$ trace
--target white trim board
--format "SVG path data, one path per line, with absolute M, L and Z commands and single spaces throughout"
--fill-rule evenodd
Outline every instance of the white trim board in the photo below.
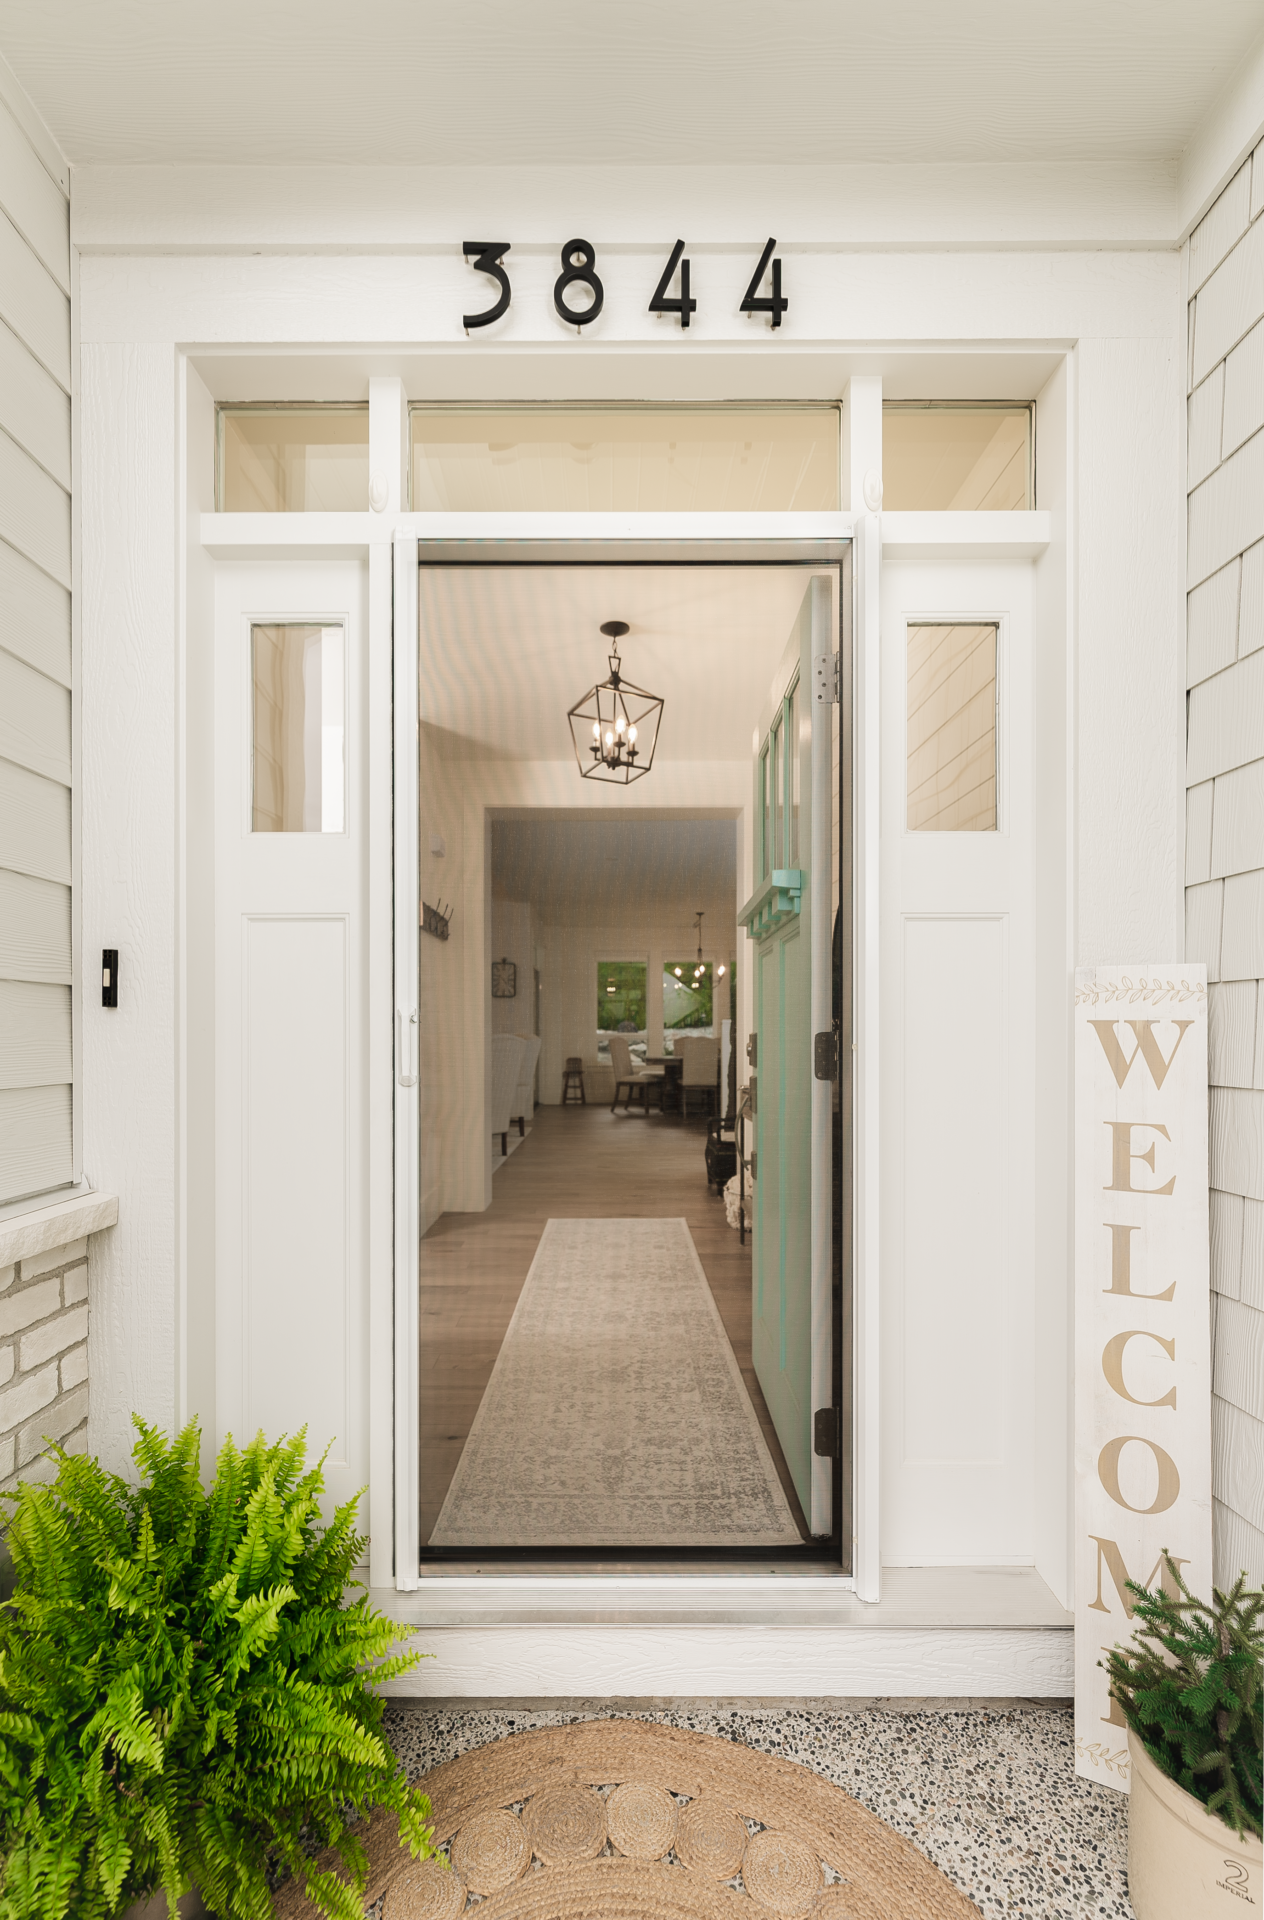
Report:
M 372 1600 L 417 1635 L 418 1650 L 431 1657 L 385 1689 L 391 1695 L 431 1699 L 517 1697 L 712 1698 L 1067 1698 L 1072 1681 L 1071 1619 L 1033 1568 L 885 1568 L 881 1603 L 866 1604 L 839 1578 L 736 1573 L 679 1578 L 657 1574 L 601 1576 L 424 1575 L 416 1593 L 374 1590 Z
M 750 1694 L 844 1700 L 890 1697 L 1066 1699 L 1071 1688 L 1073 1635 L 1069 1628 L 884 1631 L 851 1634 L 824 1628 L 584 1627 L 557 1624 L 535 1627 L 469 1627 L 417 1630 L 418 1651 L 429 1657 L 382 1689 L 390 1696 L 437 1699 L 539 1696 L 566 1699 L 590 1693 L 610 1702 L 642 1697 L 741 1698 Z

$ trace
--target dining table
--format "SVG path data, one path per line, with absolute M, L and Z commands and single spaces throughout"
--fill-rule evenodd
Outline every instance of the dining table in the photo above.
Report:
M 665 1068 L 662 1092 L 662 1110 L 680 1111 L 680 1090 L 684 1061 L 682 1055 L 647 1056 L 644 1065 Z

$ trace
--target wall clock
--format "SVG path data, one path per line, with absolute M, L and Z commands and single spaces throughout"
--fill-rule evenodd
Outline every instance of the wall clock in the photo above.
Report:
M 516 964 L 506 959 L 492 963 L 492 998 L 508 999 L 516 997 Z

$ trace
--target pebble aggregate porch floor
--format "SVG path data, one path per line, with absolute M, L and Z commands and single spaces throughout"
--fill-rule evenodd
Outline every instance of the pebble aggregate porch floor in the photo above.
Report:
M 846 1791 L 917 1845 L 991 1920 L 1023 1915 L 1031 1920 L 1134 1920 L 1126 1889 L 1127 1797 L 1075 1777 L 1072 1722 L 1069 1709 L 1034 1707 L 947 1711 L 755 1709 L 637 1712 L 633 1717 L 714 1734 L 808 1766 Z M 603 1715 L 555 1711 L 429 1711 L 389 1704 L 384 1731 L 411 1778 L 469 1749 L 529 1728 L 564 1725 Z

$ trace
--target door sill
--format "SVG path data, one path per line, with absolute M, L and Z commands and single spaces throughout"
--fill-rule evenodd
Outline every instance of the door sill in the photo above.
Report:
M 1066 1699 L 1074 1689 L 1072 1619 L 1032 1568 L 895 1568 L 884 1570 L 882 1601 L 860 1602 L 846 1579 L 817 1572 L 673 1575 L 656 1569 L 632 1574 L 452 1574 L 424 1579 L 415 1592 L 373 1588 L 372 1601 L 404 1628 L 427 1658 L 383 1688 L 388 1695 L 432 1702 L 598 1700 L 607 1707 L 642 1702 L 790 1700 L 823 1704 L 894 1699 Z

